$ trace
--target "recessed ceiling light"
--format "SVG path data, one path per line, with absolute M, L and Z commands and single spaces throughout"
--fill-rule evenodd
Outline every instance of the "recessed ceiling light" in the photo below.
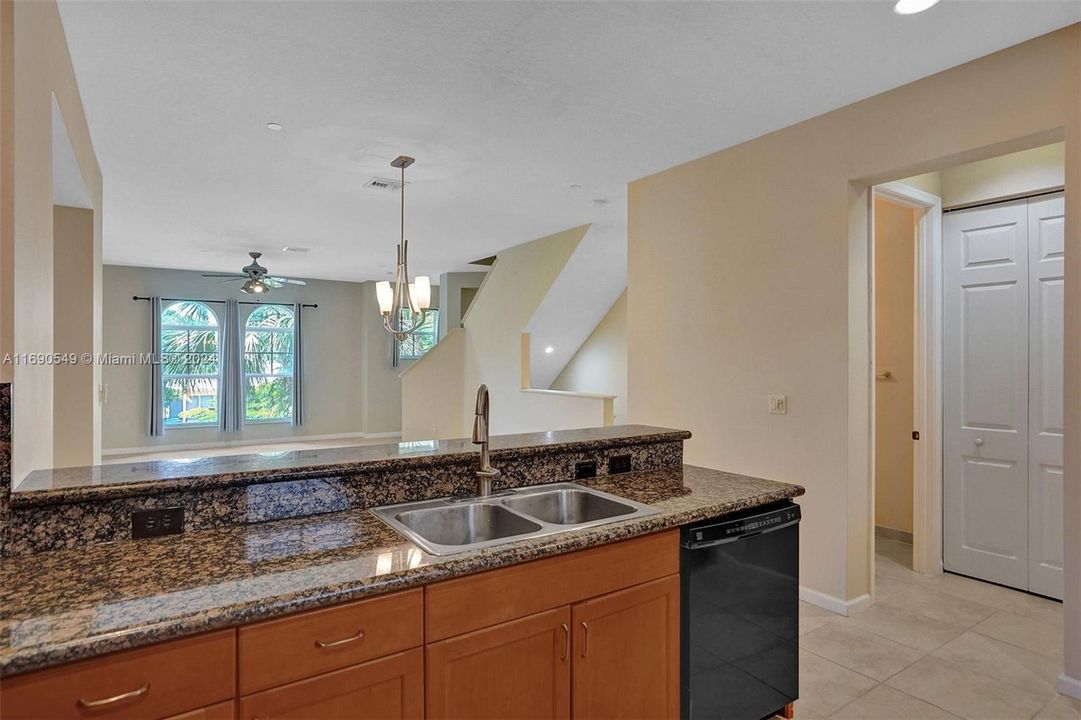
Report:
M 552 346 L 546 346 L 544 351 L 546 354 L 550 354 L 554 352 L 554 347 Z
M 897 0 L 894 6 L 894 13 L 901 15 L 910 15 L 922 12 L 936 5 L 941 0 Z
M 267 129 L 275 132 L 283 130 L 283 125 L 275 122 L 269 122 L 265 124 Z
M 573 191 L 577 191 L 582 189 L 582 185 L 578 184 L 570 184 L 569 189 Z
M 309 248 L 305 247 L 291 246 L 282 246 L 281 250 L 282 252 L 302 254 L 309 252 Z

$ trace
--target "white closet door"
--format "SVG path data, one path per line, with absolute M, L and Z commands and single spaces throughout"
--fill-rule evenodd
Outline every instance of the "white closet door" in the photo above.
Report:
M 1064 193 L 1031 199 L 1028 206 L 1030 355 L 1029 388 L 1029 590 L 1061 599 L 1063 591 L 1063 361 L 1064 303 L 1063 284 L 1065 236 Z
M 1018 588 L 1028 587 L 1028 357 L 1029 353 L 1027 203 L 1023 200 L 946 214 L 943 221 L 944 314 L 943 318 L 944 492 L 944 568 Z

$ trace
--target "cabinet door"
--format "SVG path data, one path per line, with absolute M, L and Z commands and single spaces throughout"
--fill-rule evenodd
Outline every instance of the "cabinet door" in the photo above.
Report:
M 408 651 L 243 697 L 240 703 L 240 719 L 245 720 L 257 718 L 261 720 L 281 719 L 304 720 L 375 720 L 404 719 L 419 720 L 423 717 L 424 699 L 423 676 L 423 651 L 418 648 Z
M 561 607 L 427 645 L 428 717 L 432 720 L 469 718 L 475 720 L 508 720 L 570 717 L 570 608 Z
M 225 702 L 201 708 L 177 715 L 172 716 L 166 720 L 233 720 L 235 717 L 235 703 L 232 699 Z
M 574 646 L 573 693 L 573 714 L 576 720 L 602 720 L 661 718 L 678 718 L 679 712 L 680 678 L 679 576 L 674 575 L 593 599 L 573 606 Z

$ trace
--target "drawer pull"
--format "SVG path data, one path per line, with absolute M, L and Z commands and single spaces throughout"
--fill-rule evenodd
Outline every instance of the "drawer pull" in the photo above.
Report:
M 564 634 L 565 643 L 561 660 L 566 661 L 570 653 L 570 630 L 567 624 L 563 623 L 561 627 Z
M 93 709 L 106 707 L 145 695 L 150 690 L 150 683 L 147 682 L 137 689 L 99 700 L 87 700 L 83 698 L 78 699 L 76 704 L 79 708 L 88 709 Z
M 589 627 L 586 622 L 582 621 L 581 624 L 583 632 L 582 635 L 583 643 L 581 655 L 582 658 L 586 658 L 588 653 L 588 643 Z
M 316 640 L 314 644 L 317 648 L 326 649 L 337 647 L 359 640 L 363 639 L 365 634 L 363 630 L 358 630 L 353 636 L 333 641 L 328 641 Z

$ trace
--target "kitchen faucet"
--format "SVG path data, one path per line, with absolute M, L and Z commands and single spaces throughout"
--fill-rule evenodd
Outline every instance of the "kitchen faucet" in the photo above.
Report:
M 489 460 L 489 392 L 486 384 L 480 384 L 477 393 L 474 421 L 472 435 L 472 443 L 480 445 L 480 468 L 476 471 L 477 481 L 477 494 L 482 497 L 486 497 L 491 494 L 492 486 L 492 480 L 500 475 L 500 471 L 492 467 Z

